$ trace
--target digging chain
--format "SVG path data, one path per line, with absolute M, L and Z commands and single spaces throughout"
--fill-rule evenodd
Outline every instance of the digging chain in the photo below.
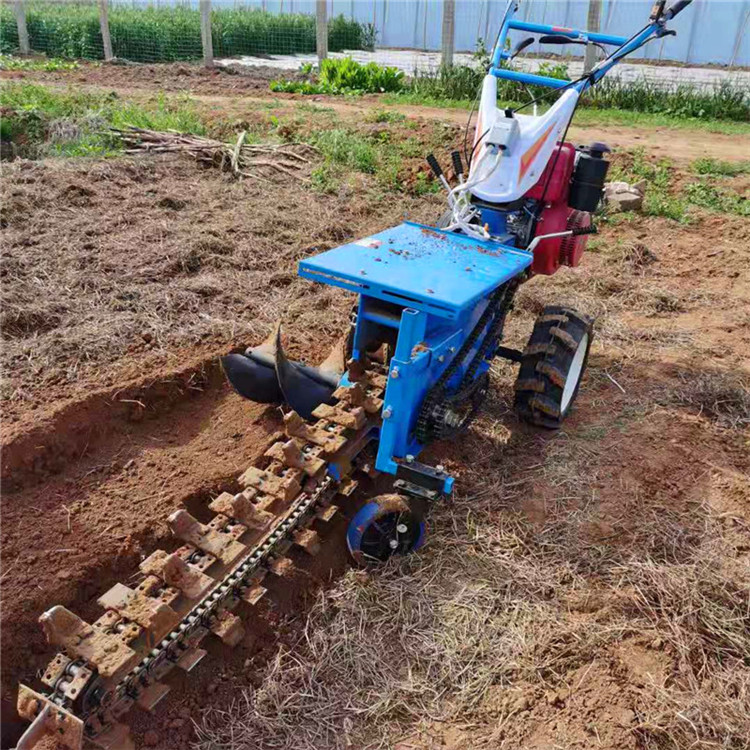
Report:
M 513 280 L 497 288 L 493 294 L 486 308 L 454 358 L 425 397 L 417 420 L 416 433 L 417 440 L 423 444 L 446 438 L 468 425 L 477 413 L 487 389 L 487 379 L 475 375 L 490 349 L 502 336 L 503 327 L 519 282 Z M 487 332 L 467 368 L 458 386 L 452 393 L 448 393 L 448 384 L 477 342 L 487 326 Z M 451 424 L 449 415 L 464 407 L 468 409 L 458 424 Z
M 100 739 L 134 703 L 146 688 L 158 682 L 189 649 L 193 648 L 211 630 L 218 619 L 235 608 L 243 594 L 253 586 L 253 579 L 281 560 L 295 537 L 309 528 L 315 514 L 338 510 L 330 504 L 336 493 L 350 495 L 356 485 L 350 474 L 356 467 L 355 458 L 367 444 L 373 428 L 379 424 L 386 379 L 381 367 L 374 363 L 350 372 L 351 386 L 339 388 L 334 395 L 339 401 L 333 406 L 323 405 L 316 410 L 313 420 L 306 422 L 293 413 L 285 417 L 286 435 L 276 440 L 241 478 L 252 472 L 262 475 L 269 474 L 266 457 L 272 456 L 278 473 L 270 479 L 285 478 L 287 469 L 293 470 L 298 491 L 289 501 L 285 496 L 263 497 L 271 502 L 283 502 L 285 507 L 266 529 L 262 537 L 229 567 L 221 578 L 212 579 L 212 584 L 165 636 L 142 652 L 140 661 L 114 685 L 100 676 L 97 664 L 80 657 L 75 648 L 65 657 L 57 655 L 67 663 L 49 692 L 35 695 L 59 707 L 83 722 L 85 737 L 108 748 L 116 747 Z M 211 527 L 225 537 L 239 524 L 240 531 L 234 538 L 236 542 L 249 529 L 221 511 Z M 70 697 L 70 680 L 87 673 L 91 675 L 75 700 Z M 335 480 L 328 472 L 328 460 L 339 466 L 339 478 Z M 301 467 L 311 460 L 313 468 L 304 473 Z M 30 713 L 39 715 L 41 700 Z M 193 549 L 197 561 L 201 556 L 201 549 Z M 53 672 L 54 660 L 44 672 Z M 79 621 L 84 629 L 93 630 L 85 623 Z M 176 591 L 165 582 L 166 590 Z

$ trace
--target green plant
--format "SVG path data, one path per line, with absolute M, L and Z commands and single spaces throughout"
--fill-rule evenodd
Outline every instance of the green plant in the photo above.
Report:
M 22 155 L 37 157 L 52 154 L 71 156 L 111 154 L 119 150 L 119 141 L 108 132 L 108 128 L 123 128 L 129 125 L 158 130 L 175 130 L 203 135 L 205 128 L 191 101 L 184 97 L 170 98 L 161 95 L 141 104 L 121 100 L 116 94 L 106 94 L 72 90 L 59 91 L 36 84 L 9 82 L 0 89 L 0 105 L 3 109 L 2 139 L 14 142 Z
M 695 173 L 702 175 L 709 175 L 734 176 L 746 173 L 750 173 L 750 161 L 732 162 L 728 162 L 708 157 L 698 159 L 692 163 L 692 168 Z
M 441 189 L 440 183 L 435 180 L 431 180 L 426 173 L 422 172 L 417 174 L 412 190 L 414 194 L 418 196 L 439 193 Z
M 731 213 L 743 216 L 750 216 L 750 201 L 736 192 L 718 187 L 704 180 L 685 185 L 685 193 L 688 201 L 693 204 L 711 210 L 723 213 Z
M 16 57 L 8 54 L 0 53 L 0 70 L 40 70 L 45 71 L 74 70 L 80 67 L 76 61 L 64 60 L 57 58 L 48 59 L 44 58 L 38 58 Z
M 644 113 L 658 113 L 680 117 L 701 119 L 710 118 L 750 122 L 750 90 L 738 84 L 725 81 L 711 88 L 700 88 L 690 84 L 681 83 L 666 87 L 662 82 L 650 81 L 645 78 L 627 82 L 616 78 L 606 78 L 587 91 L 582 98 L 582 104 L 587 107 L 607 109 L 611 108 L 633 110 Z
M 682 222 L 688 221 L 686 201 L 682 197 L 673 195 L 671 191 L 673 167 L 668 159 L 663 158 L 654 162 L 648 159 L 645 149 L 638 148 L 628 155 L 629 160 L 625 165 L 615 164 L 610 171 L 609 179 L 613 181 L 620 180 L 631 182 L 646 181 L 645 195 L 642 212 L 647 215 L 659 216 Z
M 369 122 L 386 123 L 404 122 L 407 116 L 402 113 L 390 110 L 375 109 L 367 112 L 364 119 Z
M 154 6 L 138 7 L 116 4 L 109 8 L 109 21 L 114 53 L 118 57 L 143 62 L 164 62 L 202 58 L 199 9 L 180 5 L 167 7 Z M 315 16 L 297 13 L 275 14 L 258 9 L 215 7 L 212 13 L 212 35 L 214 55 L 228 57 L 243 54 L 285 54 L 316 51 Z M 51 3 L 37 4 L 31 1 L 26 10 L 27 25 L 32 49 L 52 57 L 102 59 L 103 51 L 97 6 L 93 4 Z M 365 49 L 374 42 L 370 27 L 340 15 L 329 20 L 329 50 Z M 0 7 L 0 52 L 10 52 L 18 47 L 18 35 L 12 8 L 3 3 Z
M 306 94 L 351 94 L 378 93 L 399 91 L 403 85 L 404 72 L 392 67 L 383 67 L 373 62 L 362 65 L 352 58 L 323 59 L 317 83 L 306 81 L 272 80 L 270 84 L 270 90 Z
M 377 156 L 375 148 L 364 138 L 358 134 L 339 128 L 331 130 L 320 131 L 313 136 L 313 144 L 321 151 L 328 163 L 338 164 L 366 173 L 375 173 L 377 166 Z
M 319 192 L 331 194 L 337 193 L 341 185 L 341 180 L 340 169 L 329 163 L 327 163 L 313 169 L 311 173 L 311 185 L 313 189 Z

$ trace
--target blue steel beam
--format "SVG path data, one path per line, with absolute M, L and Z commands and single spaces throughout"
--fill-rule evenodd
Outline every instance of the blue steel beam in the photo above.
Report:
M 512 20 L 508 23 L 508 28 L 535 33 L 558 36 L 566 36 L 574 39 L 587 40 L 607 45 L 616 46 L 620 46 L 627 41 L 627 37 L 614 36 L 597 32 L 592 32 L 549 25 L 532 23 L 522 21 Z
M 526 84 L 531 84 L 544 86 L 552 88 L 562 88 L 570 84 L 570 81 L 563 80 L 539 75 L 510 70 L 509 69 L 493 67 L 490 72 L 496 77 L 501 79 L 517 81 Z

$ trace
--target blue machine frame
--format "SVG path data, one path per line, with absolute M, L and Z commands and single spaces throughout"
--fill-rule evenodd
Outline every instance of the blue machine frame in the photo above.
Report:
M 493 292 L 501 285 L 527 271 L 534 255 L 511 245 L 504 226 L 495 226 L 493 231 L 504 241 L 478 240 L 462 234 L 437 230 L 409 222 L 326 252 L 301 262 L 298 271 L 304 277 L 360 294 L 352 357 L 359 358 L 374 331 L 389 331 L 396 347 L 390 362 L 380 429 L 371 436 L 379 441 L 376 469 L 394 475 L 403 461 L 417 456 L 423 447 L 414 437 L 416 422 L 426 394 L 439 379 L 479 321 Z M 490 73 L 499 78 L 558 89 L 571 85 L 581 92 L 602 78 L 619 60 L 651 37 L 667 34 L 663 21 L 654 21 L 631 39 L 568 28 L 516 21 L 513 17 L 518 7 L 516 0 L 510 0 L 493 55 Z M 572 83 L 543 76 L 513 71 L 501 65 L 511 55 L 505 51 L 506 40 L 511 29 L 560 36 L 622 48 L 615 57 L 602 61 L 586 79 Z M 447 389 L 460 383 L 487 333 L 485 327 L 449 382 Z M 496 350 L 490 347 L 476 372 L 477 378 L 486 372 Z M 443 492 L 450 493 L 454 479 L 444 473 Z
M 523 273 L 532 263 L 533 254 L 493 241 L 484 241 L 406 221 L 401 225 L 364 239 L 331 250 L 301 262 L 299 268 L 300 276 L 360 293 L 357 322 L 353 345 L 353 358 L 359 357 L 374 327 L 394 329 L 396 345 L 390 364 L 384 403 L 376 464 L 379 471 L 395 474 L 399 466 L 397 459 L 418 455 L 423 447 L 412 437 L 420 407 L 428 390 L 444 372 L 486 308 L 490 296 L 499 286 Z M 453 377 L 460 382 L 473 355 L 473 350 Z M 451 492 L 453 478 L 446 475 L 443 491 Z M 486 358 L 479 367 L 477 375 L 483 374 L 490 366 Z M 480 335 L 474 350 L 483 343 Z
M 598 81 L 621 59 L 637 48 L 651 37 L 664 35 L 665 31 L 663 21 L 653 21 L 632 39 L 571 28 L 531 23 L 515 20 L 514 16 L 518 9 L 518 1 L 510 0 L 498 39 L 493 52 L 490 73 L 498 78 L 528 84 L 539 85 L 555 89 L 569 86 L 571 82 L 540 75 L 514 71 L 501 66 L 503 60 L 507 60 L 512 56 L 505 49 L 509 31 L 515 30 L 569 38 L 586 42 L 590 41 L 607 46 L 622 47 L 616 58 L 604 62 L 593 70 L 590 76 L 572 86 L 581 93 Z

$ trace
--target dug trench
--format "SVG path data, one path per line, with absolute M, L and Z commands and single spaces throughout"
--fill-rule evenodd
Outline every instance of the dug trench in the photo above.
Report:
M 244 461 L 249 464 L 274 428 L 275 416 L 259 406 L 245 403 L 225 386 L 217 359 L 120 390 L 98 393 L 59 410 L 36 429 L 7 444 L 4 451 L 4 474 L 2 546 L 5 563 L 3 577 L 3 742 L 6 747 L 18 732 L 13 718 L 17 680 L 31 680 L 50 655 L 37 619 L 52 604 L 61 604 L 86 617 L 96 612 L 93 602 L 113 584 L 133 576 L 142 557 L 158 547 L 175 547 L 165 520 L 178 507 L 196 508 L 209 496 L 231 488 Z

